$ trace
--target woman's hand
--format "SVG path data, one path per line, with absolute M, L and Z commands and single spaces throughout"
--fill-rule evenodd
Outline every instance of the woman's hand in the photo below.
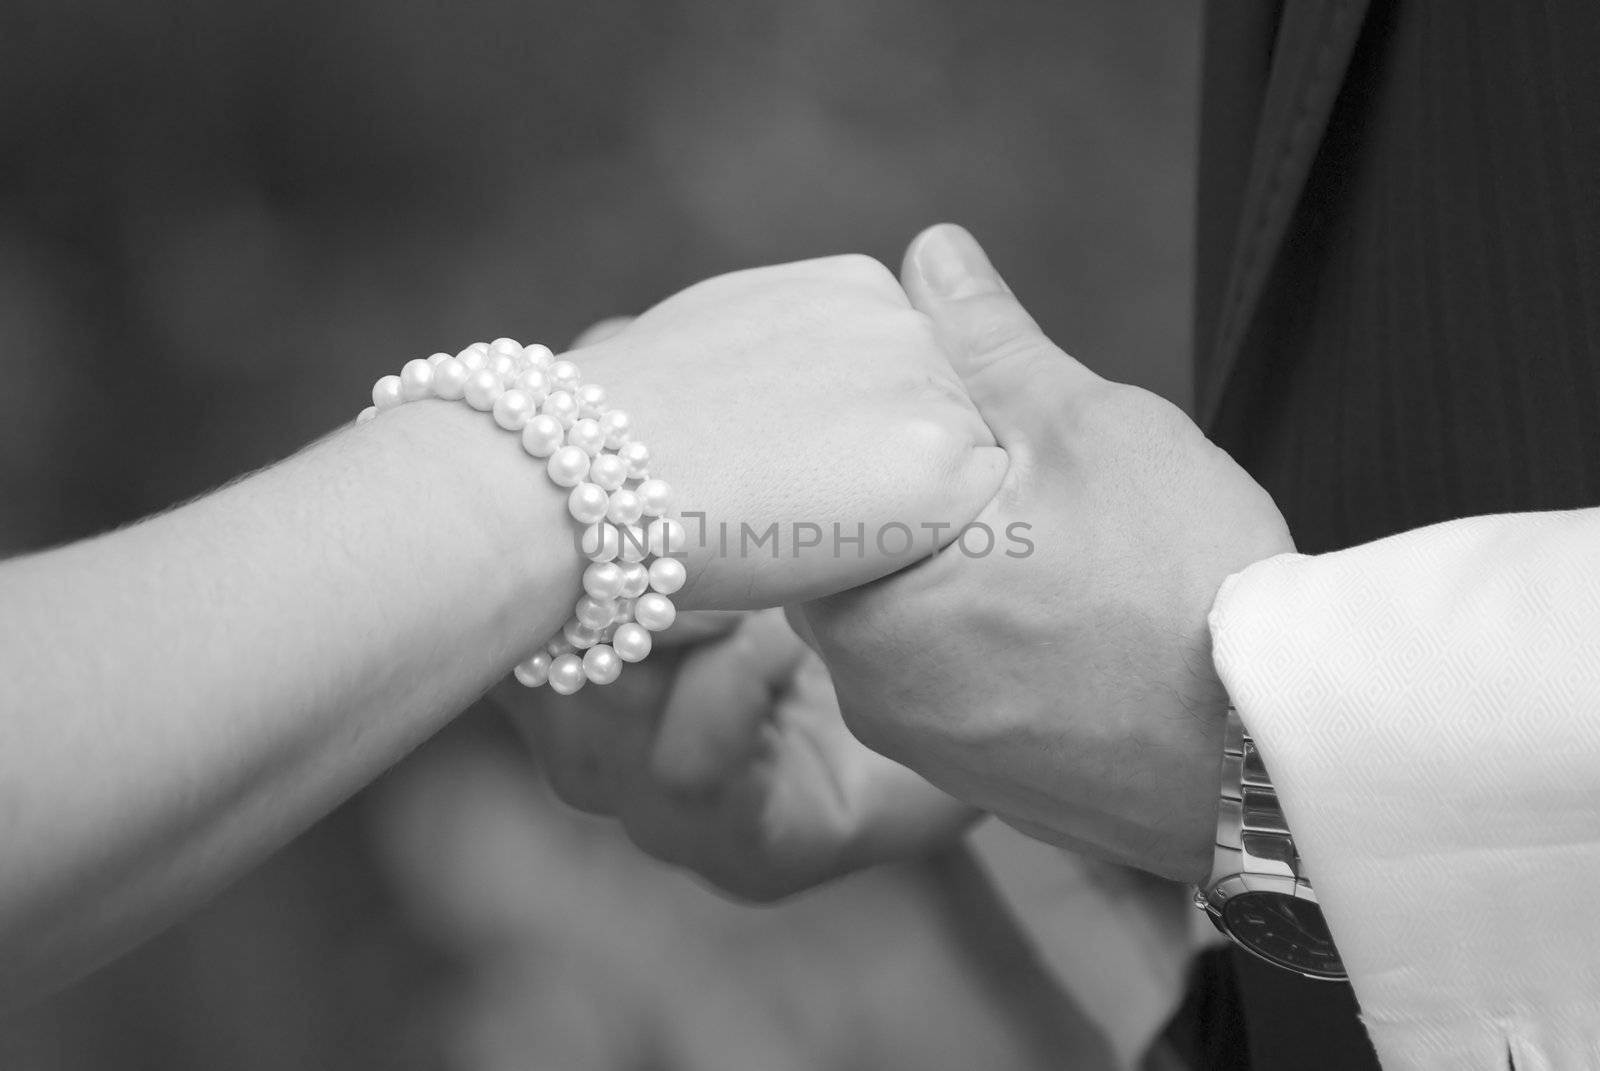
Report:
M 605 386 L 613 403 L 632 414 L 637 435 L 652 451 L 651 473 L 672 484 L 688 535 L 688 584 L 677 599 L 683 609 L 762 608 L 841 591 L 892 572 L 946 543 L 995 494 L 1006 468 L 1006 458 L 966 395 L 927 316 L 912 309 L 900 285 L 884 266 L 865 256 L 842 256 L 727 274 L 696 285 L 658 305 L 615 334 L 572 353 L 588 380 Z
M 776 610 L 752 615 L 693 615 L 664 637 L 666 647 L 606 688 L 590 688 L 566 697 L 507 684 L 495 693 L 544 766 L 551 785 L 563 800 L 588 812 L 616 816 L 639 847 L 658 858 L 689 868 L 735 897 L 772 901 L 866 866 L 934 851 L 956 838 L 978 815 L 903 767 L 863 747 L 844 725 L 827 671 Z

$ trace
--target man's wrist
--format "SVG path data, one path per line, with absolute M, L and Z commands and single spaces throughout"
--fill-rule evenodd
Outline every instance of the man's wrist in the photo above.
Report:
M 1191 816 L 1191 823 L 1184 831 L 1181 860 L 1182 872 L 1172 876 L 1187 883 L 1199 882 L 1209 874 L 1212 865 L 1220 796 L 1224 740 L 1229 704 L 1227 693 L 1213 666 L 1210 631 L 1203 627 L 1188 646 L 1185 664 L 1185 685 L 1180 694 L 1186 713 L 1197 725 L 1196 752 L 1185 786 L 1185 796 L 1191 802 L 1185 813 Z
M 1220 815 L 1228 718 L 1233 704 L 1215 665 L 1210 612 L 1237 572 L 1228 577 L 1200 597 L 1206 608 L 1198 627 L 1190 630 L 1190 641 L 1184 648 L 1183 685 L 1177 691 L 1186 711 L 1198 726 L 1198 752 L 1184 790 L 1192 805 L 1186 812 L 1194 818 L 1193 825 L 1185 830 L 1181 852 L 1183 875 L 1178 878 L 1189 883 L 1201 882 L 1211 873 Z

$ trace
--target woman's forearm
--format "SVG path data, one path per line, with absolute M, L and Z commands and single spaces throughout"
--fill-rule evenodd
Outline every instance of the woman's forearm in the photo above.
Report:
M 562 624 L 579 588 L 581 565 L 561 495 L 511 437 L 463 406 L 432 402 L 403 407 L 370 424 L 344 431 L 269 469 L 170 513 L 83 543 L 0 565 L 0 991 L 21 992 L 71 977 L 147 934 L 282 844 L 435 730 Z

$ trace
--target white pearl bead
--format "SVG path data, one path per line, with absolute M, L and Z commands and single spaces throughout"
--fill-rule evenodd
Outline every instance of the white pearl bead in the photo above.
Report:
M 451 355 L 443 352 L 437 352 L 427 357 L 427 362 L 432 366 L 436 367 L 445 360 L 451 359 Z
M 370 406 L 363 409 L 357 416 L 356 421 L 358 425 L 364 424 L 377 417 L 378 409 L 374 406 Z
M 457 358 L 448 357 L 434 368 L 432 388 L 434 392 L 439 398 L 447 400 L 460 400 L 464 395 L 465 383 L 473 372 Z
M 525 452 L 536 458 L 547 458 L 562 446 L 564 438 L 564 431 L 556 419 L 545 415 L 532 416 L 522 431 L 522 441 Z
M 614 492 L 620 489 L 627 476 L 626 464 L 614 454 L 601 453 L 591 461 L 590 479 L 609 492 Z
M 513 673 L 518 682 L 529 688 L 539 687 L 548 681 L 552 659 L 548 652 L 539 652 L 515 667 Z
M 574 616 L 583 626 L 597 630 L 601 630 L 611 624 L 618 608 L 616 599 L 597 599 L 588 595 L 580 597 L 575 606 Z
M 649 554 L 648 533 L 638 525 L 619 526 L 619 556 L 624 562 L 635 563 L 642 561 Z
M 532 368 L 547 372 L 554 360 L 554 355 L 548 347 L 541 344 L 530 344 L 524 348 L 524 357 Z
M 599 641 L 599 630 L 586 626 L 575 620 L 567 622 L 563 629 L 563 637 L 578 650 L 583 650 L 591 647 Z
M 467 380 L 464 389 L 464 397 L 468 404 L 477 410 L 487 412 L 491 410 L 495 402 L 503 391 L 503 385 L 499 377 L 486 369 L 481 369 L 472 373 Z
M 487 354 L 486 347 L 480 349 L 481 343 L 475 343 L 459 352 L 456 356 L 456 360 L 466 367 L 469 373 L 483 369 L 486 363 Z
M 372 399 L 374 407 L 381 411 L 396 407 L 403 402 L 401 382 L 398 376 L 392 375 L 386 375 L 377 380 L 372 391 Z
M 672 505 L 672 492 L 670 487 L 665 481 L 658 479 L 647 479 L 637 487 L 637 491 L 643 506 L 643 512 L 650 516 L 660 516 L 668 512 Z
M 519 357 L 523 351 L 522 345 L 515 340 L 508 337 L 499 337 L 489 344 L 489 350 L 493 353 L 503 353 L 509 358 Z
M 485 364 L 485 370 L 495 375 L 503 385 L 509 383 L 516 373 L 516 369 L 512 358 L 505 354 L 491 352 Z
M 603 387 L 596 384 L 587 384 L 577 388 L 576 395 L 582 416 L 592 418 L 598 417 L 604 409 L 606 398 L 606 393 Z
M 509 431 L 520 431 L 524 429 L 534 413 L 534 405 L 527 395 L 515 388 L 504 392 L 494 401 L 493 413 L 496 423 L 502 428 Z
M 617 608 L 613 620 L 612 628 L 613 634 L 616 628 L 633 621 L 636 598 L 632 597 L 617 598 Z
M 550 640 L 546 645 L 546 652 L 552 659 L 557 658 L 564 654 L 573 652 L 575 648 L 564 635 L 558 635 Z
M 552 416 L 561 422 L 563 428 L 571 427 L 578 418 L 578 406 L 571 394 L 558 390 L 548 395 L 541 405 L 541 413 Z
M 627 441 L 632 429 L 631 420 L 627 413 L 621 410 L 612 410 L 602 414 L 599 418 L 602 430 L 605 434 L 605 444 L 608 449 L 619 450 Z
M 649 654 L 653 645 L 653 640 L 649 630 L 636 623 L 621 625 L 616 631 L 612 645 L 618 657 L 625 662 L 636 663 L 645 659 Z
M 599 644 L 589 650 L 584 656 L 583 664 L 588 680 L 597 685 L 606 685 L 615 681 L 620 675 L 623 664 L 621 658 L 613 648 L 603 644 Z
M 608 505 L 608 494 L 601 488 L 592 482 L 581 482 L 574 487 L 569 497 L 569 511 L 572 517 L 581 524 L 592 524 L 600 522 L 605 518 Z
M 550 370 L 550 374 L 552 381 L 558 390 L 575 393 L 581 381 L 581 375 L 577 365 L 570 361 L 562 360 L 552 363 Z
M 623 578 L 621 596 L 625 599 L 634 599 L 644 594 L 648 588 L 649 574 L 645 566 L 635 561 L 622 565 Z
M 623 445 L 618 451 L 619 455 L 629 467 L 629 477 L 636 479 L 643 479 L 646 475 L 651 458 L 649 449 L 641 442 L 631 442 Z
M 617 529 L 611 524 L 600 523 L 591 526 L 585 530 L 580 540 L 580 549 L 591 562 L 609 562 L 616 559 L 620 549 Z
M 418 358 L 407 362 L 402 368 L 400 376 L 402 395 L 405 401 L 416 401 L 432 396 L 432 383 L 434 368 L 426 359 Z
M 671 626 L 676 617 L 676 610 L 670 599 L 658 593 L 650 592 L 639 597 L 634 610 L 634 616 L 637 623 L 653 632 L 661 631 Z
M 586 567 L 582 581 L 585 592 L 595 599 L 614 600 L 621 596 L 623 580 L 622 568 L 613 562 L 593 563 Z
M 633 525 L 642 517 L 642 504 L 634 490 L 620 489 L 611 493 L 607 516 L 612 522 L 621 525 Z
M 663 595 L 673 595 L 681 589 L 686 581 L 687 572 L 682 560 L 663 557 L 652 562 L 649 567 L 651 589 Z
M 550 383 L 545 373 L 537 369 L 527 369 L 519 374 L 514 381 L 513 386 L 527 394 L 535 404 L 541 404 L 547 397 L 550 392 Z
M 598 454 L 603 446 L 604 437 L 597 421 L 590 418 L 584 418 L 576 421 L 568 431 L 567 442 L 582 449 L 592 457 Z
M 551 480 L 561 487 L 572 488 L 583 482 L 587 474 L 590 460 L 585 452 L 575 446 L 563 446 L 552 454 L 547 463 L 547 471 Z
M 549 670 L 548 683 L 552 690 L 561 695 L 571 695 L 581 689 L 587 681 L 582 659 L 573 653 L 566 653 L 554 659 Z
M 663 558 L 682 552 L 687 546 L 687 536 L 683 524 L 674 518 L 664 517 L 652 521 L 648 527 L 647 541 L 652 556 Z

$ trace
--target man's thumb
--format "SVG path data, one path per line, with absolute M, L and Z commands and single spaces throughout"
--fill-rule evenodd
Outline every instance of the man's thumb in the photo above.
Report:
M 949 354 L 952 365 L 1003 447 L 1008 436 L 1030 420 L 1059 415 L 1042 411 L 1040 397 L 1059 397 L 1062 390 L 1077 390 L 1098 378 L 1047 339 L 1029 314 L 1019 304 L 974 238 L 963 227 L 941 223 L 921 233 L 908 247 L 902 271 L 902 284 L 914 307 L 931 318 Z M 1045 378 L 1053 380 L 1056 390 L 1046 389 Z

